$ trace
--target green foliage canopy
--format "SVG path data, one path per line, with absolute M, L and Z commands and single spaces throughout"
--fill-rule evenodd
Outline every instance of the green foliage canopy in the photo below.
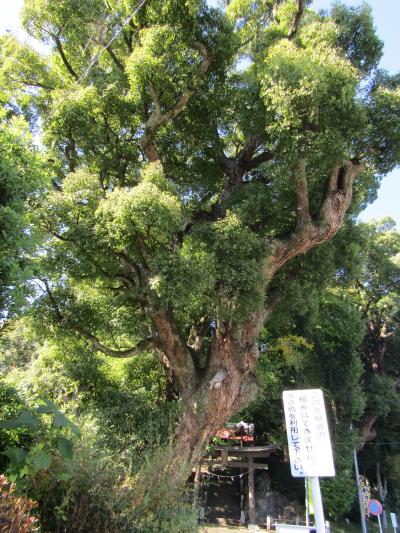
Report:
M 28 33 L 51 46 L 47 62 L 9 37 L 2 40 L 3 59 L 0 66 L 6 92 L 14 91 L 15 103 L 33 123 L 41 117 L 44 143 L 57 187 L 42 200 L 37 222 L 47 230 L 45 253 L 39 263 L 51 282 L 54 300 L 47 302 L 53 315 L 55 299 L 67 326 L 83 322 L 109 342 L 103 318 L 130 314 L 132 318 L 118 331 L 123 346 L 144 336 L 150 327 L 144 310 L 127 311 L 149 300 L 153 306 L 171 305 L 179 316 L 181 331 L 186 331 L 203 316 L 242 319 L 259 306 L 264 298 L 263 263 L 265 256 L 262 240 L 264 235 L 279 235 L 291 230 L 296 219 L 296 197 L 292 178 L 299 156 L 306 158 L 311 216 L 316 216 L 326 188 L 326 177 L 339 159 L 362 158 L 365 171 L 379 176 L 397 164 L 397 130 L 394 106 L 399 105 L 396 79 L 379 75 L 364 97 L 358 89 L 375 68 L 382 49 L 367 8 L 348 9 L 338 3 L 330 14 L 317 14 L 307 7 L 298 21 L 295 2 L 286 1 L 276 10 L 271 2 L 231 1 L 226 14 L 201 2 L 148 2 L 123 27 L 121 21 L 135 9 L 128 1 L 104 5 L 100 2 L 60 2 L 50 11 L 42 1 L 27 0 L 22 17 Z M 254 135 L 257 139 L 243 185 L 228 195 L 224 191 L 224 157 L 234 159 Z M 125 274 L 122 256 L 139 271 L 148 270 L 147 283 L 143 279 L 121 280 Z M 358 201 L 376 187 L 377 180 L 361 181 Z M 149 138 L 160 159 L 154 163 L 145 163 Z M 234 67 L 245 53 L 249 59 L 243 71 Z M 105 44 L 116 29 L 121 33 L 106 49 Z M 213 216 L 219 204 L 224 208 L 225 216 Z M 379 136 L 394 147 L 379 146 Z M 91 57 L 98 59 L 88 70 Z

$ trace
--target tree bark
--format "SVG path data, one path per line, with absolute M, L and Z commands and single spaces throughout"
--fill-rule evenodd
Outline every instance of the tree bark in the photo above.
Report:
M 365 446 L 365 444 L 375 439 L 377 435 L 377 430 L 373 427 L 378 417 L 377 415 L 368 415 L 365 419 L 362 426 L 361 431 L 361 441 L 356 450 L 359 451 Z
M 176 451 L 179 456 L 184 457 L 191 464 L 199 460 L 205 447 L 216 432 L 236 412 L 245 406 L 256 397 L 258 390 L 258 385 L 253 373 L 254 368 L 259 355 L 257 343 L 259 333 L 263 323 L 264 311 L 257 313 L 244 324 L 235 326 L 231 323 L 219 324 L 212 344 L 208 368 L 201 377 L 198 377 L 198 383 L 194 395 L 191 391 L 183 390 L 181 396 L 184 407 L 175 435 Z

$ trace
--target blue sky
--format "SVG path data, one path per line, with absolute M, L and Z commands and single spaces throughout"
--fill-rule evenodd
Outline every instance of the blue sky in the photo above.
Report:
M 385 44 L 384 54 L 380 66 L 393 73 L 400 71 L 400 56 L 399 47 L 400 43 L 398 23 L 400 19 L 400 0 L 369 0 L 369 4 L 372 8 L 378 33 Z M 384 178 L 378 195 L 378 199 L 363 212 L 360 219 L 367 220 L 374 218 L 380 219 L 385 216 L 390 216 L 396 220 L 398 228 L 400 228 L 400 168 L 396 170 Z M 22 39 L 27 39 L 19 25 L 19 12 L 23 4 L 23 0 L 0 0 L 1 6 L 0 34 L 10 30 Z M 316 10 L 329 8 L 332 0 L 314 0 L 313 6 Z M 342 0 L 347 6 L 357 6 L 362 2 L 354 0 Z M 210 0 L 210 3 L 219 4 L 222 0 Z

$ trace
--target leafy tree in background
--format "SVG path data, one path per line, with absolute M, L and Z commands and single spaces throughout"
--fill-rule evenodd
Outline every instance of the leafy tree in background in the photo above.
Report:
M 364 232 L 363 265 L 355 281 L 354 296 L 360 308 L 365 325 L 366 332 L 362 347 L 366 372 L 366 381 L 369 394 L 367 413 L 362 430 L 362 443 L 375 439 L 377 434 L 374 425 L 379 416 L 386 416 L 397 402 L 398 376 L 398 345 L 400 310 L 400 255 L 400 235 L 395 229 L 395 222 L 390 219 L 384 219 L 380 223 L 364 225 Z
M 0 244 L 0 327 L 4 326 L 6 318 L 10 318 L 25 302 L 25 298 L 29 293 L 24 286 L 32 274 L 29 256 L 35 248 L 35 240 L 32 234 L 32 218 L 29 212 L 28 204 L 42 188 L 44 183 L 44 174 L 41 157 L 34 147 L 27 123 L 22 116 L 18 116 L 2 100 L 2 95 L 0 91 L 0 231 L 1 235 Z
M 395 229 L 394 220 L 385 219 L 377 223 L 371 223 L 362 227 L 364 245 L 361 255 L 361 265 L 352 290 L 353 298 L 357 302 L 365 327 L 365 334 L 361 347 L 364 370 L 364 386 L 366 405 L 361 424 L 361 438 L 358 445 L 362 467 L 370 480 L 375 486 L 377 496 L 383 504 L 388 503 L 396 510 L 399 504 L 396 495 L 399 486 L 396 474 L 396 467 L 399 448 L 398 436 L 400 425 L 399 364 L 399 341 L 400 265 L 399 261 L 400 245 L 400 235 Z M 384 523 L 387 518 L 384 511 Z
M 277 303 L 289 294 L 304 270 L 319 272 L 318 254 L 301 255 L 334 237 L 348 214 L 353 215 L 374 195 L 380 177 L 399 162 L 398 112 L 400 105 L 398 79 L 374 72 L 383 46 L 375 34 L 368 7 L 352 10 L 337 5 L 331 16 L 315 14 L 303 1 L 233 0 L 225 12 L 209 7 L 205 1 L 149 0 L 138 6 L 137 2 L 62 1 L 48 7 L 46 0 L 26 0 L 22 19 L 28 32 L 51 47 L 47 60 L 10 38 L 2 40 L 1 80 L 32 125 L 40 118 L 49 169 L 54 176 L 54 187 L 41 201 L 35 213 L 46 242 L 37 258 L 43 296 L 35 301 L 36 311 L 50 330 L 78 335 L 96 350 L 113 357 L 133 357 L 148 348 L 156 351 L 181 400 L 182 412 L 175 439 L 178 460 L 195 461 L 217 428 L 255 397 L 258 386 L 253 374 L 260 355 L 258 340 Z M 358 27 L 357 38 L 352 38 L 352 27 Z
M 297 278 L 297 289 L 276 307 L 274 314 L 261 338 L 264 351 L 258 365 L 257 373 L 262 389 L 259 399 L 244 413 L 246 417 L 258 422 L 259 429 L 267 442 L 286 443 L 286 436 L 282 430 L 282 416 L 281 391 L 288 388 L 323 387 L 330 423 L 335 459 L 336 477 L 322 483 L 328 513 L 332 518 L 349 513 L 356 498 L 353 465 L 353 449 L 359 449 L 360 468 L 367 476 L 377 497 L 384 501 L 386 497 L 394 510 L 398 508 L 398 491 L 397 464 L 400 447 L 398 442 L 400 396 L 398 390 L 398 325 L 399 271 L 398 267 L 399 235 L 389 218 L 377 223 L 350 225 L 340 231 L 335 240 L 326 245 L 324 257 L 319 257 L 323 273 L 316 278 L 308 277 L 306 267 Z M 280 492 L 291 493 L 297 498 L 296 485 L 291 481 L 287 486 L 282 471 L 270 469 L 273 482 Z M 314 249 L 309 256 L 319 252 Z M 343 248 L 344 240 L 349 246 Z
M 268 346 L 257 367 L 257 373 L 262 389 L 258 401 L 252 404 L 246 414 L 248 418 L 255 420 L 266 442 L 286 443 L 286 433 L 282 426 L 282 390 L 293 388 L 323 388 L 331 432 L 335 460 L 336 476 L 332 479 L 324 480 L 322 486 L 326 510 L 331 519 L 346 515 L 351 509 L 357 492 L 353 474 L 353 451 L 358 442 L 358 431 L 349 430 L 352 422 L 355 430 L 363 416 L 366 403 L 366 393 L 363 386 L 364 371 L 359 348 L 365 333 L 364 323 L 354 299 L 342 289 L 319 286 L 319 291 L 312 296 L 312 313 L 302 311 L 301 304 L 296 310 L 291 303 L 282 302 L 277 309 L 280 316 L 276 323 L 277 329 L 270 328 L 266 342 Z M 286 468 L 270 468 L 270 475 L 277 490 L 296 498 L 303 497 L 303 485 L 292 480 Z M 303 294 L 303 298 L 310 299 L 309 294 Z
M 161 447 L 164 452 L 175 416 L 176 403 L 165 400 L 166 385 L 161 363 L 154 352 L 148 352 L 130 360 L 118 360 L 95 354 L 83 339 L 64 336 L 47 340 L 43 343 L 28 341 L 29 331 L 26 320 L 18 320 L 5 330 L 0 339 L 0 370 L 5 379 L 0 384 L 0 468 L 9 478 L 16 479 L 16 489 L 26 495 L 37 499 L 42 527 L 50 531 L 79 531 L 88 529 L 96 531 L 158 531 L 180 522 L 185 532 L 191 530 L 187 522 L 193 522 L 193 532 L 196 524 L 195 513 L 182 503 L 180 493 L 173 495 L 170 488 L 164 482 L 154 488 L 154 500 L 147 498 L 142 508 L 132 509 L 132 501 L 142 496 L 143 488 L 154 473 L 151 468 Z M 66 443 L 64 432 L 67 428 L 53 425 L 66 422 L 61 413 L 52 419 L 55 404 L 80 427 L 82 435 L 79 439 L 74 438 L 74 456 L 70 456 L 72 441 Z M 31 417 L 39 403 L 43 413 L 43 399 L 51 412 L 45 416 L 47 424 L 38 429 L 37 419 Z M 153 524 L 155 507 L 164 526 Z M 164 503 L 160 507 L 160 491 Z

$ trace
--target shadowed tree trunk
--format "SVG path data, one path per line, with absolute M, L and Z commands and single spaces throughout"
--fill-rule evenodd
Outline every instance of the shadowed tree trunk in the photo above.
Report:
M 196 368 L 196 361 L 190 348 L 180 336 L 174 321 L 172 310 L 164 311 L 154 310 L 152 317 L 157 334 L 153 342 L 168 360 L 178 381 L 183 410 L 175 435 L 177 457 L 186 458 L 190 464 L 194 464 L 215 432 L 235 413 L 249 404 L 256 396 L 258 388 L 253 372 L 260 354 L 258 344 L 260 331 L 280 297 L 276 296 L 268 298 L 265 306 L 256 311 L 246 320 L 240 323 L 216 321 L 215 332 L 210 349 L 206 368 Z M 326 196 L 322 204 L 317 221 L 313 222 L 309 213 L 305 161 L 300 159 L 295 178 L 298 209 L 297 225 L 293 233 L 283 239 L 265 240 L 265 253 L 263 271 L 266 289 L 274 276 L 287 261 L 332 238 L 340 227 L 351 200 L 353 180 L 361 170 L 360 166 L 348 161 L 342 167 L 337 165 L 328 180 Z M 232 191 L 241 181 L 241 176 L 227 174 L 225 199 Z M 233 168 L 241 168 L 244 174 L 246 165 L 243 158 L 252 158 L 243 150 Z M 220 216 L 222 206 L 218 206 L 212 216 Z

